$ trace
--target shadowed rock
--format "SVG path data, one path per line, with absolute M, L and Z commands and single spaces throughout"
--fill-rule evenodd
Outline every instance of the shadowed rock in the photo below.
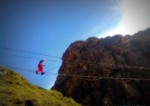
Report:
M 138 80 L 130 79 L 126 80 L 110 79 L 104 79 L 106 78 L 101 79 L 101 77 L 122 78 L 136 78 L 143 79 L 150 78 L 150 63 L 150 29 L 146 29 L 148 30 L 138 32 L 132 36 L 128 35 L 124 36 L 120 35 L 116 35 L 112 37 L 108 37 L 99 39 L 94 37 L 89 38 L 85 41 L 77 41 L 71 44 L 63 55 L 63 62 L 61 67 L 59 70 L 59 74 L 64 74 L 79 75 L 81 77 L 75 76 L 58 76 L 55 84 L 52 89 L 55 89 L 63 93 L 63 95 L 74 98 L 77 102 L 81 103 L 86 106 L 114 105 L 146 105 L 150 104 L 150 81 L 146 80 Z M 93 77 L 89 77 L 83 78 L 82 76 L 95 76 Z

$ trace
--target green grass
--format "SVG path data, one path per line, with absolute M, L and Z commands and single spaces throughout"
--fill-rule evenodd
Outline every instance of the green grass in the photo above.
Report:
M 47 90 L 43 89 L 31 84 L 24 78 L 20 75 L 8 69 L 6 69 L 2 67 L 0 67 L 0 106 L 81 106 L 73 100 L 73 99 L 65 97 L 60 93 L 56 91 L 52 90 Z

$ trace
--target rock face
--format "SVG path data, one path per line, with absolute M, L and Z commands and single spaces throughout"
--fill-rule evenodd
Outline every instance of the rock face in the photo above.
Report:
M 146 29 L 148 30 L 138 32 L 132 36 L 128 35 L 124 36 L 116 35 L 112 37 L 108 37 L 99 39 L 94 37 L 89 38 L 85 41 L 77 41 L 71 44 L 63 55 L 63 61 L 62 65 L 59 70 L 60 77 L 59 75 L 52 89 L 56 89 L 66 96 L 71 97 L 78 102 L 86 106 L 90 106 L 113 105 L 146 105 L 150 104 L 150 80 L 145 80 L 150 78 L 150 29 Z M 128 78 L 126 79 L 116 79 L 118 78 Z M 69 76 L 63 76 L 63 74 L 67 75 Z

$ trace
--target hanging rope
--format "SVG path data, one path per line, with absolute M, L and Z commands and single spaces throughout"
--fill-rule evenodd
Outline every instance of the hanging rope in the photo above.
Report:
M 73 62 L 62 60 L 65 62 L 72 64 L 86 63 L 89 64 L 95 64 L 99 67 L 113 68 L 118 69 L 133 69 L 144 70 L 142 69 L 146 70 L 150 70 L 150 67 L 133 66 L 125 65 L 121 65 L 111 64 L 103 63 L 91 62 L 87 61 Z M 125 80 L 132 80 L 130 79 L 135 80 L 150 80 L 150 79 L 142 78 L 122 78 L 106 77 L 92 76 L 88 76 L 73 74 L 65 74 L 59 73 L 61 74 L 53 73 L 50 72 L 49 74 L 44 74 L 47 75 L 53 75 L 64 76 L 77 77 L 81 79 L 88 80 L 95 80 L 106 79 L 110 79 Z M 23 52 L 27 53 L 40 55 L 53 57 L 57 58 L 61 58 L 60 57 L 54 56 L 49 55 L 35 52 L 28 51 L 17 49 L 12 48 L 0 47 L 0 48 L 5 49 L 19 51 L 19 52 Z M 39 58 L 24 56 L 13 54 L 0 53 L 2 55 L 6 55 L 18 57 L 23 58 L 33 59 L 36 60 L 40 60 L 40 58 Z M 9 68 L 20 69 L 18 70 L 32 73 L 36 74 L 33 71 L 26 69 L 15 67 L 11 67 Z M 60 62 L 61 62 L 63 61 L 53 60 L 48 59 L 47 61 Z
M 47 76 L 51 75 L 49 76 L 56 75 L 64 77 L 74 77 L 85 80 L 94 80 L 94 81 L 103 79 L 114 80 L 139 80 L 146 81 L 150 81 L 150 78 L 131 78 L 127 77 L 129 78 L 115 77 L 117 78 L 113 77 L 109 77 L 95 76 L 88 76 L 84 75 L 72 74 L 68 74 L 58 73 L 60 74 L 56 73 L 49 72 L 49 74 L 43 74 L 45 75 L 49 75 Z M 26 72 L 34 74 L 36 73 L 32 71 L 34 70 L 32 70 L 27 69 L 11 66 L 7 66 L 5 67 L 16 69 L 20 71 Z M 58 68 L 59 67 L 55 67 L 54 69 Z
M 40 53 L 38 52 L 28 51 L 14 48 L 6 47 L 2 47 L 0 46 L 1 49 L 4 49 L 16 51 L 20 52 L 33 54 L 45 56 L 56 58 L 60 58 L 61 57 L 54 56 L 47 54 Z
M 21 58 L 30 59 L 37 60 L 41 60 L 41 58 L 37 58 L 33 57 L 25 56 L 13 54 L 4 53 L 0 53 L 1 55 L 5 55 L 17 57 Z M 46 61 L 58 62 L 62 62 L 60 61 L 48 59 Z
M 146 70 L 150 70 L 150 67 L 135 66 L 126 65 L 112 64 L 102 63 L 92 62 L 86 61 L 74 62 L 63 60 L 63 62 L 68 62 L 66 63 L 73 64 L 77 64 L 84 63 L 97 65 L 99 67 L 103 67 L 117 69 L 122 69 L 120 68 L 125 69 L 133 69 L 144 70 L 142 69 Z M 40 60 L 40 58 L 31 57 L 19 55 L 12 54 L 0 53 L 2 55 L 6 55 L 13 56 L 21 58 L 29 59 Z M 47 61 L 58 62 L 62 62 L 62 61 L 55 60 L 47 59 Z

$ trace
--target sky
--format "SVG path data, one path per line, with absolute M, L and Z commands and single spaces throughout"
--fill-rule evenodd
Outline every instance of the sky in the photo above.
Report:
M 122 3 L 122 16 L 121 20 L 118 25 L 117 25 L 103 33 L 103 35 L 100 34 L 102 33 L 95 35 L 100 37 L 104 36 L 102 37 L 108 36 L 112 36 L 116 34 L 127 35 L 132 35 L 141 30 L 146 30 L 144 29 L 150 28 L 150 0 L 123 0 Z
M 50 89 L 53 85 L 56 79 L 58 71 L 62 63 L 61 58 L 63 54 L 67 48 L 72 43 L 77 40 L 85 40 L 89 37 L 95 36 L 99 38 L 119 34 L 125 35 L 128 34 L 132 35 L 133 34 L 140 30 L 144 30 L 150 26 L 150 6 L 150 0 L 1 0 L 0 3 L 0 65 L 8 67 L 14 70 L 25 77 L 29 82 L 38 86 L 42 87 L 46 89 Z M 39 60 L 45 58 L 46 60 L 44 69 L 46 74 L 41 76 L 40 74 L 38 75 L 35 74 Z

